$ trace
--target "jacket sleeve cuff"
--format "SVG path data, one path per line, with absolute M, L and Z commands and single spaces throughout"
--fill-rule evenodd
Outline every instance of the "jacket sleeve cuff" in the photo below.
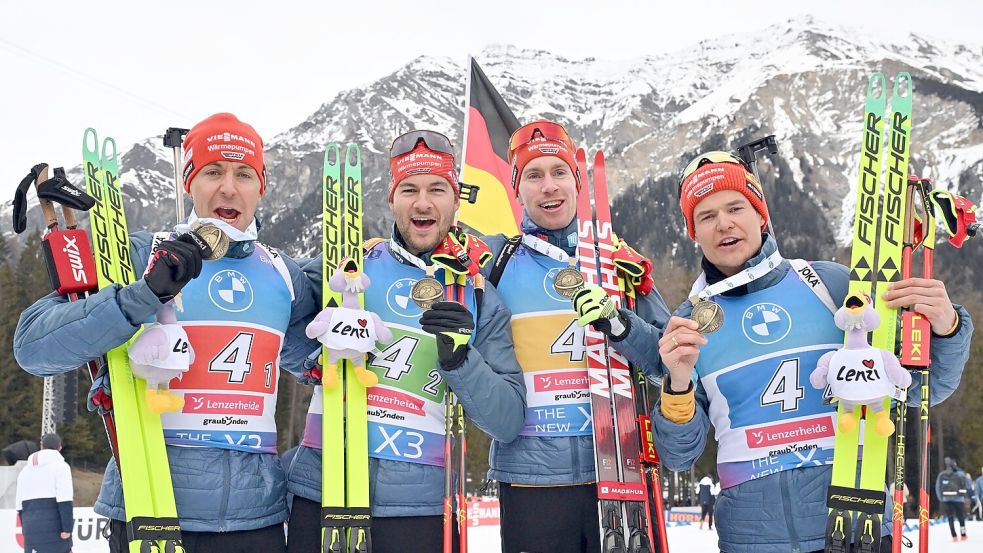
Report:
M 663 416 L 668 420 L 677 424 L 683 424 L 692 420 L 695 414 L 695 389 L 691 381 L 688 388 L 685 392 L 673 392 L 667 385 L 667 377 L 663 383 L 662 396 L 660 410 Z

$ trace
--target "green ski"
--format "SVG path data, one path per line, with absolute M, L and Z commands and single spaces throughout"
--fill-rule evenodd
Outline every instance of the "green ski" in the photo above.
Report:
M 895 352 L 897 310 L 888 308 L 878 297 L 887 284 L 900 280 L 905 204 L 904 200 L 910 145 L 912 83 L 910 74 L 903 72 L 896 75 L 886 159 L 882 142 L 888 92 L 887 81 L 883 73 L 875 72 L 868 81 L 851 258 L 849 292 L 865 292 L 871 298 L 883 323 L 873 332 L 871 346 Z M 865 424 L 863 439 L 863 457 L 860 461 L 860 482 L 857 478 L 860 426 L 852 432 L 837 432 L 835 439 L 833 469 L 827 504 L 830 510 L 827 524 L 825 552 L 830 553 L 848 553 L 855 542 L 857 552 L 878 552 L 881 540 L 881 524 L 886 501 L 885 487 L 889 437 L 877 434 L 874 424 Z M 886 160 L 887 176 L 883 191 L 880 186 L 882 166 Z M 889 410 L 891 400 L 885 398 L 883 408 Z M 853 414 L 859 421 L 861 408 L 857 407 Z M 842 404 L 838 409 L 838 416 L 843 414 Z
M 367 405 L 366 388 L 356 379 L 354 367 L 342 360 L 340 381 L 335 386 L 322 386 L 322 552 L 361 553 L 371 551 L 368 464 Z M 362 232 L 362 192 L 360 151 L 357 145 L 348 143 L 343 157 L 340 144 L 329 144 L 325 152 L 323 174 L 323 258 L 322 275 L 323 307 L 341 306 L 341 294 L 331 291 L 328 280 L 346 257 L 354 260 L 360 272 L 363 267 Z M 335 370 L 327 365 L 328 355 L 326 349 L 322 349 L 324 372 Z M 360 296 L 360 304 L 364 307 L 364 297 Z
M 121 476 L 127 521 L 127 535 L 130 553 L 157 551 L 168 553 L 183 551 L 160 416 L 147 409 L 145 398 L 146 382 L 132 375 L 125 343 L 106 353 L 113 396 L 113 408 L 117 425 Z M 131 257 L 129 240 L 118 173 L 117 147 L 113 138 L 105 138 L 100 146 L 95 129 L 85 130 L 83 142 L 84 172 L 87 192 L 96 199 L 96 204 L 89 214 L 97 266 L 99 288 L 115 284 L 128 285 L 136 280 Z

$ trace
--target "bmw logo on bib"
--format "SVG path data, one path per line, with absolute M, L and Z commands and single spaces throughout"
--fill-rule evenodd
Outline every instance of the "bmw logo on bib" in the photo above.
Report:
M 210 298 L 214 305 L 223 310 L 230 312 L 243 312 L 253 304 L 254 296 L 253 288 L 246 277 L 240 272 L 233 270 L 222 270 L 215 274 L 210 280 L 208 289 Z
M 409 318 L 419 318 L 422 314 L 423 310 L 412 301 L 411 294 L 411 289 L 418 279 L 408 278 L 402 278 L 395 281 L 388 289 L 386 293 L 386 299 L 389 309 L 398 316 Z
M 792 324 L 790 315 L 782 306 L 768 302 L 763 302 L 752 306 L 746 309 L 742 317 L 742 327 L 744 335 L 752 342 L 763 345 L 773 344 L 785 338 L 791 330 Z

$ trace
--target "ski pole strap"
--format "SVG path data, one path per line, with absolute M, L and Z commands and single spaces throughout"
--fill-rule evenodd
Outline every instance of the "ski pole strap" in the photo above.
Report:
M 518 245 L 522 240 L 522 234 L 511 237 L 507 241 L 496 257 L 490 274 L 488 280 L 493 286 L 497 286 L 505 269 L 509 260 L 517 249 Z
M 322 528 L 338 527 L 371 527 L 371 512 L 369 507 L 339 507 L 323 506 L 321 509 L 321 524 Z
M 145 542 L 164 540 L 181 540 L 181 534 L 178 517 L 135 517 L 127 523 L 127 529 L 128 541 L 132 541 L 141 540 Z
M 856 511 L 875 515 L 883 514 L 886 502 L 886 493 L 882 490 L 868 490 L 857 488 L 830 485 L 828 489 L 827 502 L 827 507 L 836 510 Z
M 19 234 L 26 230 L 27 217 L 27 192 L 32 184 L 36 182 L 39 177 L 41 171 L 47 169 L 47 164 L 41 163 L 34 166 L 18 185 L 15 191 L 15 196 L 13 202 L 13 225 L 15 233 Z M 50 217 L 46 209 L 45 211 L 46 225 L 58 224 L 54 220 L 54 212 L 52 208 Z M 44 208 L 44 202 L 42 202 L 42 208 Z

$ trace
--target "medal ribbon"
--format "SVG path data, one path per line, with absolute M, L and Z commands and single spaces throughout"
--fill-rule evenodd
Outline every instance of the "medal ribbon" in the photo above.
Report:
M 712 285 L 707 286 L 705 273 L 701 274 L 690 293 L 690 299 L 692 303 L 707 300 L 711 297 L 748 284 L 764 276 L 780 264 L 783 259 L 778 249 L 769 256 L 755 265 Z

